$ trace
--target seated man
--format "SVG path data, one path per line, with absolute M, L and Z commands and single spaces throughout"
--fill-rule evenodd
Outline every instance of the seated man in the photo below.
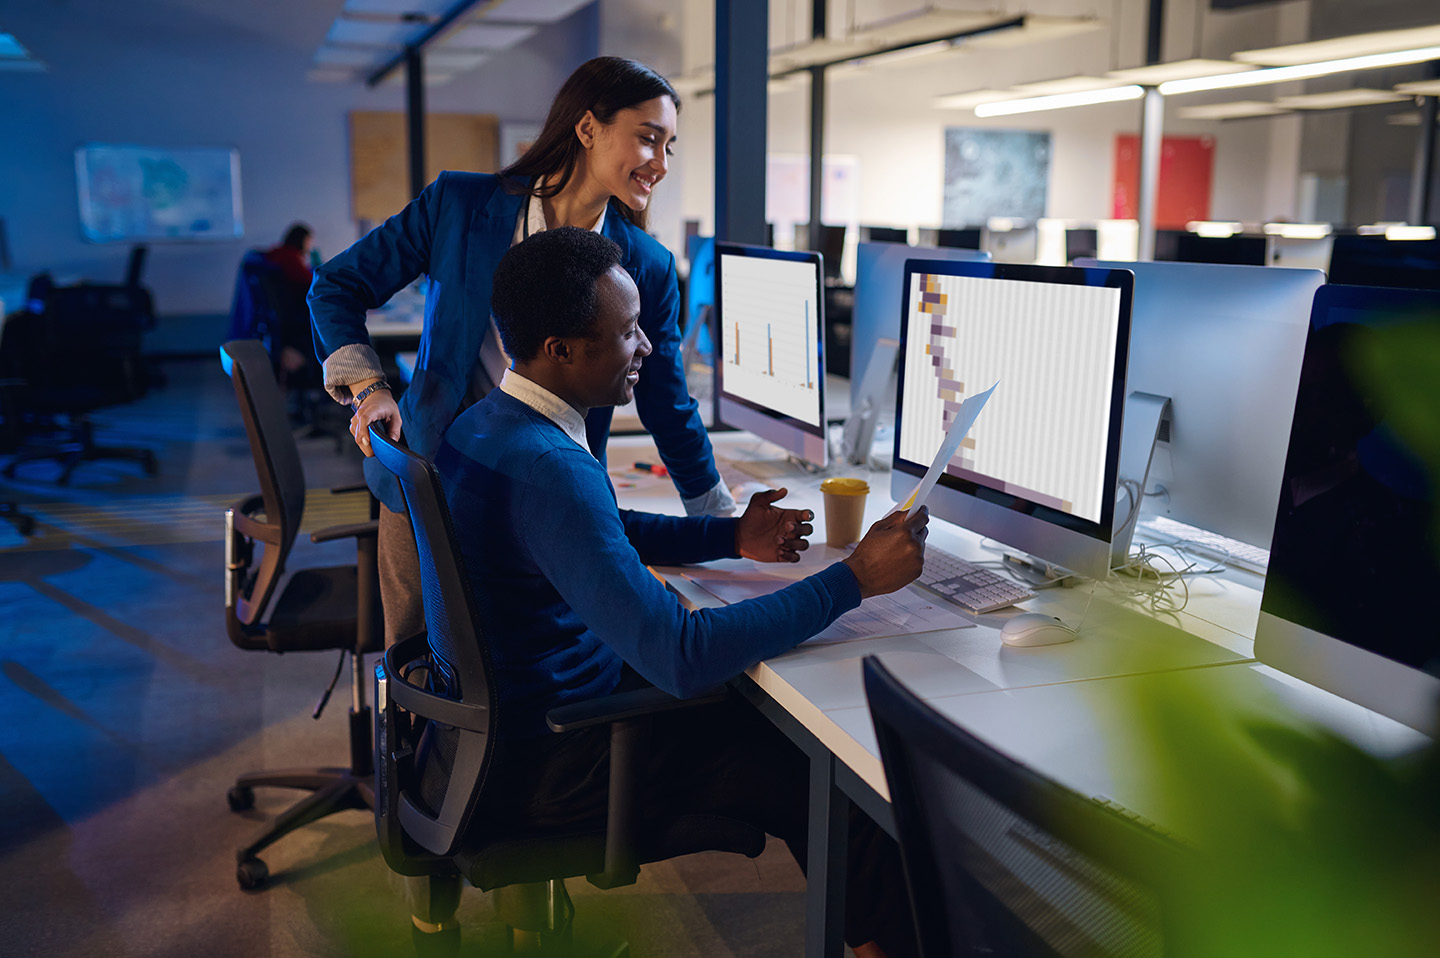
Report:
M 511 785 L 509 807 L 490 809 L 493 819 L 549 828 L 605 819 L 608 734 L 603 728 L 551 735 L 543 718 L 554 706 L 611 693 L 638 676 L 680 697 L 706 690 L 820 631 L 866 596 L 890 592 L 911 582 L 922 570 L 926 515 L 895 514 L 875 524 L 850 556 L 773 594 L 722 608 L 688 612 L 646 569 L 646 563 L 679 564 L 739 555 L 763 561 L 798 561 L 812 514 L 775 507 L 785 489 L 755 495 L 739 519 L 656 515 L 619 509 L 605 468 L 588 450 L 583 417 L 591 406 L 628 403 L 651 346 L 638 325 L 639 296 L 613 241 L 590 231 L 565 227 L 536 234 L 508 251 L 496 271 L 492 307 L 502 341 L 513 362 L 497 389 L 458 416 L 436 456 L 493 658 L 502 749 L 494 759 Z M 796 748 L 745 703 L 669 715 L 652 729 L 646 772 L 647 808 L 705 811 L 741 818 L 785 840 L 804 864 L 807 762 Z M 861 814 L 852 823 L 851 888 L 846 932 L 858 956 L 910 953 L 913 948 L 895 845 Z

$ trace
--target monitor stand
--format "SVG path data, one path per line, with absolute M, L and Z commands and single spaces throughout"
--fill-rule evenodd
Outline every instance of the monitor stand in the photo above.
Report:
M 1154 448 L 1159 439 L 1162 425 L 1170 416 L 1170 398 L 1136 391 L 1127 396 L 1124 413 L 1122 441 L 1118 473 L 1120 487 L 1127 490 L 1126 505 L 1123 511 L 1117 511 L 1111 546 L 1111 569 L 1119 568 L 1128 562 L 1134 529 L 1139 517 L 1153 457 Z M 1137 485 L 1130 486 L 1126 480 L 1133 480 Z
M 887 338 L 879 338 L 876 342 L 857 395 L 857 401 L 845 423 L 841 446 L 841 458 L 853 465 L 869 466 L 870 454 L 886 393 L 895 383 L 895 366 L 900 342 Z

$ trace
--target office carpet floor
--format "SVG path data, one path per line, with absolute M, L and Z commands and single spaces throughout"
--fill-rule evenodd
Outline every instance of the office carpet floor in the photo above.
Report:
M 266 850 L 272 880 L 264 890 L 243 893 L 234 879 L 234 850 L 263 820 L 286 807 L 299 793 L 262 789 L 253 810 L 232 814 L 224 795 L 238 772 L 292 765 L 345 763 L 345 683 L 318 723 L 309 714 L 336 665 L 331 654 L 271 655 L 237 650 L 228 642 L 223 621 L 222 536 L 224 506 L 258 487 L 231 386 L 215 361 L 166 363 L 165 384 L 136 403 L 95 415 L 101 442 L 151 447 L 159 459 L 159 475 L 148 477 L 133 463 L 102 461 L 80 465 L 68 486 L 58 485 L 53 463 L 25 463 L 13 480 L 0 480 L 0 501 L 17 500 L 38 522 L 31 539 L 0 519 L 0 955 L 147 958 L 206 956 L 403 956 L 412 953 L 407 908 L 378 852 L 369 813 L 347 812 L 308 827 Z M 792 956 L 802 953 L 804 879 L 782 845 L 773 841 L 758 860 L 711 853 L 648 866 L 634 887 L 604 893 L 573 880 L 579 941 L 587 945 L 626 937 L 639 956 Z M 324 438 L 301 441 L 309 489 L 305 530 L 365 517 L 363 496 L 329 496 L 328 487 L 360 480 L 359 455 Z M 468 888 L 461 909 L 467 955 L 492 954 L 497 932 L 489 896 Z M 302 534 L 292 567 L 348 561 L 345 543 L 312 546 Z

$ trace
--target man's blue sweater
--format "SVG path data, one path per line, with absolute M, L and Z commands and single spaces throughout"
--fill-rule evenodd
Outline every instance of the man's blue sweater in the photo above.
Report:
M 511 736 L 541 735 L 546 711 L 563 703 L 605 695 L 616 689 L 623 662 L 657 686 L 682 698 L 716 686 L 761 660 L 787 650 L 860 604 L 859 586 L 850 569 L 841 562 L 770 595 L 721 608 L 687 611 L 646 568 L 646 564 L 694 563 L 735 555 L 735 519 L 683 518 L 620 510 L 604 467 L 544 415 L 498 389 L 459 416 L 447 432 L 436 458 L 493 663 L 501 716 Z

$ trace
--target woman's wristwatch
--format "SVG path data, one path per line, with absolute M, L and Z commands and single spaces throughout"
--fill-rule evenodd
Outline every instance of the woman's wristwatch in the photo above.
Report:
M 383 378 L 368 386 L 352 397 L 351 402 L 352 409 L 358 412 L 362 404 L 370 395 L 378 390 L 384 389 L 388 391 L 390 388 L 389 384 Z

